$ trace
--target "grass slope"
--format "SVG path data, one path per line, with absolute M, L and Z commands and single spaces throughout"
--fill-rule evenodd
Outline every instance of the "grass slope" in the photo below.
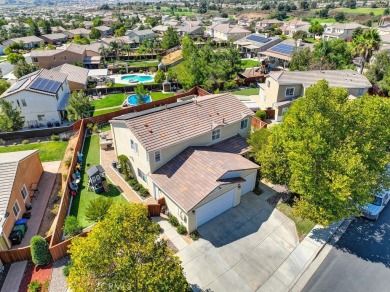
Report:
M 257 67 L 259 66 L 259 62 L 254 60 L 246 59 L 245 60 L 241 60 L 241 66 L 244 70 L 246 68 Z
M 68 142 L 60 141 L 53 141 L 51 142 L 45 142 L 37 143 L 22 145 L 10 146 L 0 147 L 0 153 L 5 153 L 18 151 L 33 150 L 40 149 L 39 155 L 42 162 L 55 161 L 63 160 L 64 155 Z
M 237 95 L 242 95 L 246 96 L 253 95 L 258 95 L 259 93 L 259 88 L 244 88 L 246 89 L 242 89 L 231 92 L 232 94 Z
M 335 11 L 347 13 L 357 13 L 368 14 L 372 12 L 375 14 L 373 15 L 382 15 L 385 9 L 386 8 L 357 8 L 353 9 L 347 8 L 336 8 Z
M 85 216 L 85 212 L 89 202 L 101 196 L 113 198 L 113 202 L 122 201 L 127 201 L 121 194 L 115 186 L 109 181 L 108 182 L 111 191 L 107 193 L 97 194 L 92 191 L 87 191 L 88 177 L 85 171 L 93 165 L 100 165 L 99 135 L 94 135 L 86 138 L 83 151 L 84 159 L 84 163 L 82 169 L 82 180 L 80 190 L 80 192 L 73 200 L 70 212 L 70 215 L 76 216 L 80 225 L 84 227 L 84 228 L 94 223 L 87 220 Z

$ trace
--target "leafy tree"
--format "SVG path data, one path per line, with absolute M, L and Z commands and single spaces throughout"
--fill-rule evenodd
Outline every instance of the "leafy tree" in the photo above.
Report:
M 85 45 L 91 44 L 90 43 L 90 39 L 88 38 L 81 38 L 81 36 L 79 35 L 75 35 L 73 40 L 72 42 L 76 44 Z
M 101 37 L 101 33 L 98 29 L 94 28 L 92 28 L 90 33 L 89 36 L 92 39 L 99 39 Z
M 263 121 L 265 121 L 267 116 L 266 112 L 263 110 L 258 110 L 257 112 L 256 110 L 255 116 Z
M 343 69 L 348 68 L 352 65 L 351 50 L 347 43 L 342 40 L 333 39 L 333 40 L 326 41 L 322 40 L 315 45 L 310 62 L 310 69 L 315 70 Z
M 330 15 L 328 15 L 329 9 L 323 8 L 325 9 L 321 9 L 319 12 L 319 17 L 322 18 L 326 18 Z
M 103 25 L 103 20 L 100 18 L 94 18 L 92 21 L 94 27 Z
M 69 238 L 77 235 L 81 233 L 82 232 L 82 228 L 79 224 L 77 218 L 74 216 L 67 216 L 64 223 L 64 227 L 63 227 L 66 237 Z
M 114 52 L 114 54 L 117 60 L 119 57 L 119 52 L 121 48 L 121 43 L 120 43 L 116 41 L 113 41 L 109 43 L 109 49 L 113 54 Z
M 74 121 L 91 116 L 91 112 L 93 108 L 91 103 L 88 97 L 84 95 L 84 91 L 80 90 L 81 91 L 76 91 L 72 92 L 72 94 L 69 100 L 69 104 L 66 108 L 68 119 Z
M 10 83 L 3 79 L 0 79 L 0 95 L 6 91 L 11 85 Z
M 113 202 L 112 198 L 98 197 L 98 198 L 91 201 L 89 203 L 86 208 L 85 215 L 88 220 L 94 222 L 98 222 L 103 220 L 105 215 L 106 215 Z
M 293 71 L 297 70 L 301 71 L 305 71 L 309 70 L 310 63 L 311 57 L 311 53 L 309 48 L 306 48 L 302 50 L 294 50 L 293 54 L 292 54 L 290 63 L 289 68 L 289 70 Z
M 361 27 L 357 27 L 357 28 L 353 30 L 352 35 L 352 40 L 354 40 L 363 34 L 363 29 Z
M 377 51 L 379 48 L 381 43 L 381 39 L 377 30 L 375 29 L 368 29 L 363 32 L 363 34 L 355 38 L 352 43 L 353 49 L 353 51 L 356 55 L 361 57 L 362 62 L 360 70 L 361 74 L 363 72 L 365 63 L 369 61 L 374 51 Z
M 137 103 L 140 104 L 144 103 L 143 99 L 141 99 L 149 94 L 149 93 L 148 89 L 144 87 L 145 86 L 141 83 L 140 83 L 138 84 L 137 84 L 134 90 L 135 95 L 136 93 L 137 99 Z
M 304 40 L 307 36 L 307 32 L 300 30 L 299 30 L 294 33 L 293 34 L 293 39 L 296 40 L 300 39 Z
M 247 140 L 248 144 L 251 146 L 250 153 L 249 153 L 251 157 L 256 157 L 257 153 L 263 149 L 267 144 L 268 137 L 271 135 L 271 131 L 266 128 L 261 128 L 261 129 L 253 131 Z
M 345 20 L 345 18 L 346 20 L 345 13 L 341 12 L 337 12 L 334 17 L 334 18 L 337 22 L 341 22 Z
M 154 77 L 154 82 L 157 83 L 162 83 L 164 82 L 166 77 L 165 76 L 164 70 L 163 72 L 161 69 L 158 69 Z
M 51 26 L 51 25 L 50 21 L 46 20 L 40 20 L 38 23 L 38 27 L 41 29 L 43 34 L 48 34 L 52 33 Z
M 118 290 L 127 290 L 130 286 L 132 291 L 187 291 L 189 287 L 183 274 L 179 259 L 167 247 L 166 240 L 158 240 L 160 226 L 147 218 L 147 208 L 141 204 L 129 203 L 116 203 L 111 207 L 103 220 L 97 223 L 85 238 L 74 238 L 69 250 L 71 256 L 72 264 L 69 271 L 68 284 L 72 291 L 106 291 L 113 287 Z
M 106 59 L 106 55 L 107 57 L 108 52 L 107 48 L 103 44 L 99 46 L 98 50 L 100 55 L 102 56 L 104 62 Z
M 315 35 L 318 35 L 319 36 L 323 34 L 324 28 L 320 23 L 316 21 L 317 22 L 312 23 L 308 30 L 309 30 L 309 32 Z
M 181 39 L 182 55 L 185 60 L 186 59 L 190 58 L 190 56 L 194 54 L 197 49 L 197 48 L 194 43 L 190 36 L 186 35 Z
M 203 14 L 207 13 L 207 2 L 205 0 L 201 0 L 199 4 L 198 13 Z
M 390 103 L 386 100 L 373 96 L 364 96 L 352 101 L 348 99 L 348 90 L 341 88 L 331 88 L 324 79 L 306 90 L 306 96 L 295 101 L 284 116 L 282 124 L 272 127 L 271 133 L 266 142 L 256 154 L 256 159 L 260 164 L 263 177 L 274 183 L 287 185 L 290 191 L 299 194 L 299 199 L 295 202 L 294 211 L 297 216 L 325 225 L 353 215 L 360 215 L 361 209 L 367 202 L 372 201 L 372 194 L 378 190 L 379 183 L 388 183 L 389 178 L 386 174 L 385 167 L 389 160 L 388 145 L 390 134 L 388 126 L 390 122 Z
M 5 55 L 9 55 L 9 54 L 13 53 L 13 50 L 8 46 L 6 46 L 3 51 L 3 52 Z
M 24 60 L 25 60 L 24 56 L 21 54 L 15 53 L 11 53 L 7 55 L 7 61 L 12 64 L 14 65 L 18 63 L 19 61 Z
M 371 63 L 366 73 L 366 76 L 369 80 L 375 87 L 373 88 L 378 87 L 381 92 L 385 94 L 388 94 L 390 87 L 389 88 L 390 66 L 390 52 L 386 50 L 383 50 L 374 55 L 374 59 Z
M 301 1 L 299 4 L 300 8 L 303 10 L 309 10 L 309 5 L 307 1 Z
M 23 128 L 24 122 L 19 109 L 14 109 L 11 103 L 3 99 L 0 99 L 0 131 L 7 132 L 11 132 L 20 130 Z
M 126 33 L 126 29 L 124 27 L 120 27 L 120 28 L 116 30 L 114 36 L 116 37 L 120 37 L 125 35 Z
M 48 244 L 45 239 L 41 236 L 40 235 L 36 235 L 31 238 L 30 243 L 31 255 L 33 263 L 37 265 L 43 265 L 47 264 L 52 260 L 51 255 L 49 249 Z
M 162 42 L 161 45 L 162 49 L 166 50 L 173 47 L 178 45 L 180 42 L 178 33 L 171 27 L 169 27 L 165 33 L 164 31 L 164 34 L 162 38 Z
M 21 78 L 23 76 L 31 73 L 36 71 L 40 69 L 41 68 L 37 65 L 33 63 L 27 63 L 24 58 L 23 60 L 19 60 L 16 65 L 13 72 L 14 74 L 17 78 Z
M 383 14 L 384 16 L 389 15 L 390 15 L 390 8 L 385 8 L 383 12 Z

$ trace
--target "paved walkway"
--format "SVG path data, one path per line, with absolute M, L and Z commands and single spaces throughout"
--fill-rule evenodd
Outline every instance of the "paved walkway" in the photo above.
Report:
M 9 270 L 1 291 L 2 292 L 18 292 L 21 281 L 23 277 L 24 272 L 27 265 L 27 261 L 19 261 L 21 262 L 16 262 L 12 264 Z
M 148 199 L 144 199 L 137 195 L 118 173 L 111 167 L 112 161 L 116 160 L 117 162 L 117 157 L 115 151 L 113 147 L 106 150 L 100 150 L 100 156 L 101 164 L 104 169 L 106 174 L 110 180 L 121 192 L 126 198 L 130 202 L 141 203 L 145 204 L 152 203 L 157 203 L 154 198 L 150 197 Z M 108 131 L 107 139 L 111 139 L 111 131 Z
M 185 241 L 181 235 L 177 233 L 176 229 L 165 219 L 161 217 L 152 217 L 153 220 L 158 223 L 163 230 L 163 234 L 160 236 L 164 237 L 164 235 L 174 244 L 178 251 L 180 251 L 184 249 L 184 248 L 188 246 L 187 242 Z
M 56 178 L 61 161 L 55 161 L 49 162 L 42 163 L 44 171 L 40 179 L 38 186 L 39 194 L 31 200 L 32 207 L 31 214 L 31 218 L 27 221 L 28 229 L 24 238 L 23 239 L 21 244 L 13 246 L 12 249 L 22 248 L 30 245 L 30 241 L 32 237 L 38 233 L 46 208 L 48 200 L 49 200 Z

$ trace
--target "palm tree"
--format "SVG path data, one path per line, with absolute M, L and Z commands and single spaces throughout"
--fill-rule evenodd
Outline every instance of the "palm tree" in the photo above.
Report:
M 360 57 L 361 59 L 361 64 L 360 73 L 362 73 L 364 68 L 365 63 L 369 61 L 374 51 L 376 51 L 380 48 L 381 40 L 378 31 L 374 29 L 369 29 L 365 31 L 364 30 L 363 34 L 355 38 L 352 43 L 353 47 L 353 51 L 355 55 Z
M 122 48 L 127 54 L 127 56 L 128 58 L 131 51 L 131 46 L 128 44 L 124 44 Z
M 103 58 L 104 63 L 106 61 L 105 59 L 107 55 L 107 51 L 106 47 L 102 44 L 99 48 L 98 51 L 99 49 L 99 53 Z
M 116 41 L 111 41 L 113 42 L 110 42 L 109 46 L 110 50 L 114 53 L 116 59 L 118 59 L 119 52 L 120 48 L 120 43 Z

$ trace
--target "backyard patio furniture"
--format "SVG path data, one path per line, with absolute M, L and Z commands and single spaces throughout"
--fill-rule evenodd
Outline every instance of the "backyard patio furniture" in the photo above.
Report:
M 70 189 L 73 190 L 77 191 L 78 189 L 78 185 L 73 183 L 74 182 L 70 182 L 69 185 Z
M 73 181 L 71 182 L 77 185 L 80 183 L 81 179 L 81 177 L 76 175 L 74 172 L 72 175 Z

